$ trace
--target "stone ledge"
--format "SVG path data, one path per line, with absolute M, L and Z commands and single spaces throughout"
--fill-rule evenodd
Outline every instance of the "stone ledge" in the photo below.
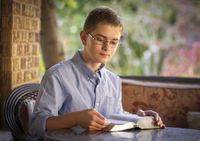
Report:
M 149 81 L 145 80 L 147 81 L 143 80 L 145 81 L 141 80 L 136 80 L 124 79 L 123 77 L 122 82 L 122 83 L 127 84 L 132 84 L 140 86 L 150 87 L 163 88 L 168 88 L 183 89 L 200 89 L 200 84 L 194 84 L 184 83 L 186 84 L 181 83 L 167 82 L 156 82 L 148 80 Z

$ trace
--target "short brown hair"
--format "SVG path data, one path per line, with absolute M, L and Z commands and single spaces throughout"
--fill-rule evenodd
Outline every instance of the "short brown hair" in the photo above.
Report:
M 85 21 L 84 26 L 83 28 L 85 32 L 91 32 L 96 28 L 97 24 L 101 22 L 105 22 L 114 26 L 118 26 L 122 28 L 123 30 L 123 26 L 120 18 L 114 10 L 108 7 L 98 7 L 94 9 L 93 9 L 88 15 Z

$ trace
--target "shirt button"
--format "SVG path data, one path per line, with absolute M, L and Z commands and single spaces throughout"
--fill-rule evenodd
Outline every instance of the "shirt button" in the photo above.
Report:
M 99 104 L 99 103 L 97 103 L 96 105 L 98 108 Z

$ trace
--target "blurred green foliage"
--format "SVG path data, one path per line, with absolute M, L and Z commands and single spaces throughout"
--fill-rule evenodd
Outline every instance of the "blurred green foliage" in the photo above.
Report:
M 184 40 L 180 34 L 173 29 L 177 20 L 177 8 L 175 2 L 172 0 L 168 1 L 164 0 L 99 0 L 100 1 L 93 0 L 55 0 L 57 12 L 58 24 L 61 32 L 63 36 L 66 47 L 66 58 L 71 57 L 78 48 L 81 48 L 81 43 L 79 37 L 79 33 L 82 29 L 83 23 L 88 12 L 95 7 L 102 5 L 111 7 L 115 9 L 119 14 L 122 18 L 124 25 L 123 39 L 119 47 L 118 51 L 109 64 L 107 64 L 107 67 L 116 73 L 120 75 L 160 75 L 162 68 L 164 59 L 166 54 L 170 51 L 170 47 L 179 45 L 184 43 Z

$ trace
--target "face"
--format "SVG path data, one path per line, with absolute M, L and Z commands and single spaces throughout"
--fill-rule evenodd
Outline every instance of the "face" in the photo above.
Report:
M 99 23 L 96 28 L 95 30 L 90 33 L 85 33 L 87 32 L 82 31 L 80 35 L 81 37 L 82 42 L 84 46 L 84 51 L 83 49 L 82 56 L 84 60 L 85 60 L 87 64 L 94 65 L 101 65 L 103 62 L 104 64 L 109 60 L 110 60 L 115 53 L 118 47 L 118 45 L 121 35 L 121 27 L 117 26 L 113 26 L 109 24 L 103 23 Z

